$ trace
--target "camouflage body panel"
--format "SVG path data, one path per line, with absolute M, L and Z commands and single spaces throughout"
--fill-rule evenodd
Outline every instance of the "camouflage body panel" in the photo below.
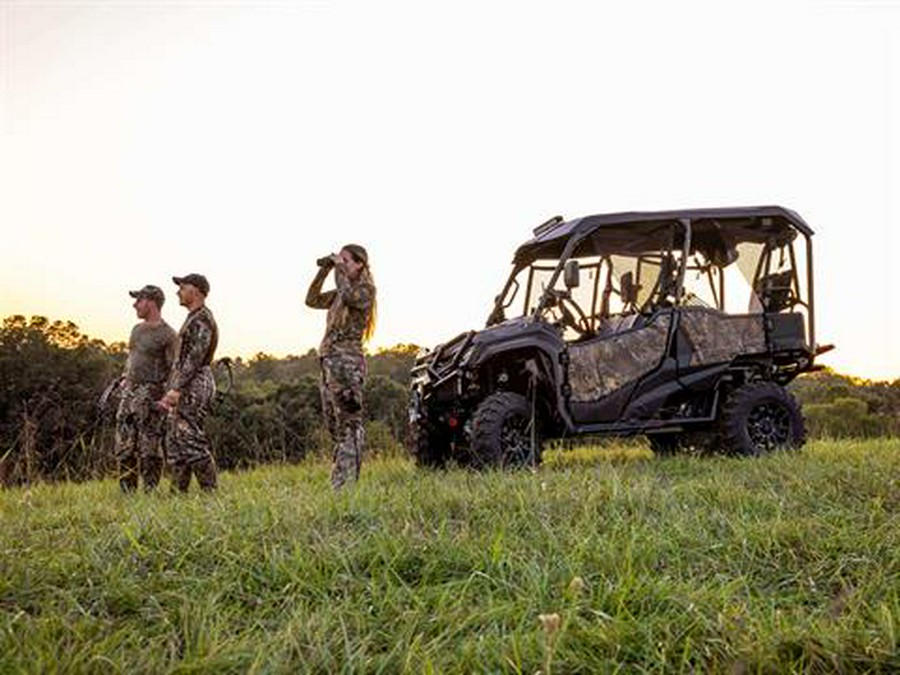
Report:
M 320 291 L 329 270 L 324 268 L 319 271 L 309 289 L 305 303 L 310 307 L 328 310 L 325 334 L 320 344 L 319 353 L 324 356 L 340 352 L 351 352 L 362 353 L 362 341 L 369 315 L 372 309 L 376 291 L 373 285 L 360 280 L 352 281 L 336 269 L 335 274 L 336 289 L 325 292 Z
M 177 333 L 166 323 L 162 321 L 156 325 L 145 322 L 136 325 L 132 330 L 129 341 L 127 360 L 124 375 L 127 383 L 138 385 L 147 383 L 160 384 L 165 382 L 169 376 L 174 359 L 177 342 Z
M 713 309 L 692 307 L 682 309 L 679 327 L 679 334 L 686 339 L 691 351 L 690 366 L 697 366 L 728 362 L 740 355 L 765 353 L 767 349 L 763 315 L 728 315 Z
M 671 314 L 660 314 L 646 326 L 609 337 L 570 346 L 568 372 L 572 402 L 585 402 L 596 401 L 654 369 L 660 362 L 664 354 L 671 320 Z
M 359 476 L 365 442 L 363 396 L 366 367 L 364 356 L 345 351 L 321 358 L 322 382 L 320 387 L 324 417 L 333 443 L 333 465 L 331 481 L 336 490 L 346 483 L 356 481 Z
M 178 348 L 170 384 L 170 388 L 178 390 L 184 390 L 200 372 L 212 364 L 218 341 L 218 329 L 211 311 L 204 305 L 190 313 L 178 333 Z
M 211 368 L 205 365 L 182 391 L 175 409 L 169 412 L 167 435 L 167 451 L 170 464 L 190 464 L 212 458 L 210 443 L 204 431 L 204 423 L 215 394 L 215 382 Z

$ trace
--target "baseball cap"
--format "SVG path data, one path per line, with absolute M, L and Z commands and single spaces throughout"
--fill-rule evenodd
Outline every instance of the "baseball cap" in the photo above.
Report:
M 134 298 L 146 298 L 155 301 L 158 307 L 160 307 L 164 304 L 165 298 L 163 291 L 157 286 L 148 284 L 138 290 L 129 291 L 129 295 Z
M 185 284 L 189 284 L 195 286 L 204 296 L 208 295 L 210 288 L 209 283 L 205 276 L 195 273 L 191 273 L 182 277 L 174 276 L 172 278 L 173 282 L 178 285 Z

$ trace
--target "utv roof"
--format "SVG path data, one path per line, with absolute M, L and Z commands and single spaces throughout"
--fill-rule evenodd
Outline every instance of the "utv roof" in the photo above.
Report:
M 601 248 L 622 251 L 641 248 L 641 242 L 649 245 L 658 243 L 660 228 L 683 219 L 692 220 L 692 228 L 700 235 L 705 229 L 709 235 L 713 230 L 735 241 L 757 241 L 782 234 L 793 236 L 798 232 L 810 237 L 814 232 L 795 211 L 779 206 L 692 209 L 648 212 L 625 212 L 593 215 L 565 221 L 560 218 L 549 221 L 535 230 L 535 237 L 519 247 L 514 260 L 520 263 L 540 257 L 556 257 L 561 254 L 566 243 L 574 236 L 596 240 L 585 244 L 589 248 Z

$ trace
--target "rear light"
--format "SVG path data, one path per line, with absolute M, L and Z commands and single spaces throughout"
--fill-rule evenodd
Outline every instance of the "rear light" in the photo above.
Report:
M 448 417 L 447 422 L 448 426 L 452 429 L 454 429 L 458 426 L 459 422 L 458 418 L 452 415 Z

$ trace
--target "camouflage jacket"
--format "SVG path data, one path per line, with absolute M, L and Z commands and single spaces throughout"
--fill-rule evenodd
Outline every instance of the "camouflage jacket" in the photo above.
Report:
M 218 329 L 211 311 L 205 305 L 189 313 L 178 335 L 178 350 L 170 383 L 170 388 L 180 391 L 190 385 L 202 368 L 211 365 L 218 342 Z
M 163 385 L 169 376 L 174 359 L 177 341 L 177 333 L 164 321 L 154 324 L 143 322 L 138 324 L 132 329 L 128 347 L 128 356 L 124 372 L 125 380 L 128 385 L 142 385 L 146 384 Z
M 324 292 L 321 289 L 330 269 L 322 267 L 308 289 L 306 304 L 311 307 L 328 310 L 325 334 L 320 344 L 319 353 L 321 357 L 341 353 L 362 353 L 362 342 L 370 312 L 372 311 L 376 290 L 371 284 L 360 281 L 352 281 L 339 271 L 335 270 L 336 289 Z

